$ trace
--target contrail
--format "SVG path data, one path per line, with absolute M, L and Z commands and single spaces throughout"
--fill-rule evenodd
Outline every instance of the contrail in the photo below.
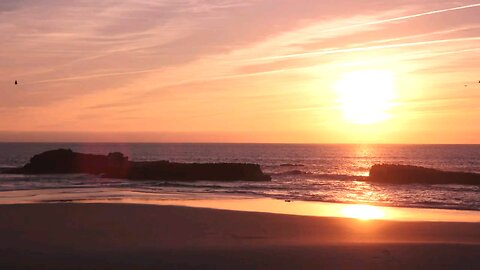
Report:
M 425 16 L 448 12 L 453 11 L 478 7 L 480 7 L 480 3 L 476 3 L 478 4 L 473 4 L 449 8 L 426 12 L 409 15 L 387 19 L 380 20 L 374 21 L 358 24 L 341 27 L 336 28 L 328 29 L 322 32 L 327 32 L 334 31 L 351 28 L 359 27 L 363 26 L 374 25 L 392 22 L 398 21 L 415 18 Z
M 363 65 L 367 64 L 371 64 L 384 63 L 397 61 L 402 60 L 412 60 L 429 58 L 437 56 L 450 55 L 455 54 L 459 54 L 469 52 L 479 52 L 480 48 L 475 48 L 473 49 L 467 49 L 457 50 L 438 52 L 422 53 L 412 54 L 402 55 L 397 57 L 387 58 L 383 58 L 375 60 L 361 62 Z M 352 64 L 348 63 L 346 64 L 342 64 L 339 66 L 353 66 L 356 64 L 354 63 Z
M 311 68 L 311 66 L 305 66 L 303 67 L 298 67 L 278 69 L 247 73 L 227 75 L 211 77 L 200 79 L 186 80 L 180 81 L 176 83 L 168 84 L 160 87 L 166 87 L 177 86 L 192 83 L 197 83 L 213 81 L 222 80 L 250 77 L 254 77 L 272 74 L 282 73 L 291 71 L 300 70 L 307 70 Z M 387 59 L 384 59 L 376 61 L 369 61 L 372 63 L 377 63 L 386 62 L 397 61 L 397 59 L 405 59 L 410 60 L 427 58 L 442 55 L 446 55 L 463 53 L 470 52 L 476 52 L 480 51 L 480 48 L 474 48 L 472 49 L 455 50 L 440 52 L 424 53 L 414 54 L 410 56 L 409 55 L 391 60 Z M 480 40 L 480 36 L 474 39 Z
M 267 57 L 262 59 L 267 60 L 305 57 L 315 55 L 327 55 L 332 54 L 365 51 L 380 49 L 407 47 L 436 44 L 452 42 L 480 40 L 480 37 L 471 37 L 469 38 L 463 38 L 440 40 L 406 43 L 395 44 L 353 48 L 343 49 L 338 49 L 316 52 L 311 52 L 279 56 Z M 149 73 L 165 70 L 162 68 L 156 68 L 154 69 L 147 69 L 143 70 L 119 72 L 94 74 L 82 76 L 69 77 L 44 80 L 26 83 L 23 83 L 28 85 L 54 82 L 80 80 L 84 79 L 108 77 L 126 75 Z M 210 81 L 248 77 L 259 76 L 269 74 L 285 72 L 287 71 L 306 68 L 291 68 L 265 71 L 243 74 L 226 75 L 193 80 L 186 80 L 175 83 L 162 86 L 165 87 L 205 81 Z M 471 51 L 478 50 L 474 49 L 472 50 L 462 50 L 449 52 L 445 54 Z
M 476 3 L 478 4 L 473 4 L 443 9 L 426 12 L 409 15 L 387 19 L 367 22 L 359 24 L 351 25 L 329 29 L 320 32 L 328 32 L 359 27 L 363 26 L 383 24 L 386 23 L 398 21 L 420 17 L 425 16 L 454 11 L 472 8 L 480 7 L 480 3 Z M 292 58 L 304 55 L 306 56 L 309 55 L 322 54 L 326 51 L 317 51 L 315 52 L 311 52 L 295 54 L 290 54 L 277 56 L 265 57 L 258 58 L 245 60 L 246 61 L 256 61 L 277 59 L 281 59 Z
M 470 38 L 442 40 L 419 42 L 398 44 L 378 46 L 365 47 L 345 49 L 336 49 L 285 55 L 267 57 L 245 60 L 248 61 L 255 61 L 268 60 L 283 59 L 304 57 L 314 55 L 322 55 L 346 52 L 353 52 L 389 48 L 406 47 L 424 45 L 459 41 L 478 40 L 480 38 L 474 37 L 475 38 Z M 430 15 L 459 10 L 471 8 L 480 7 L 480 3 L 473 4 L 455 7 L 420 13 L 382 20 L 373 21 L 365 23 L 329 29 L 322 31 L 323 32 L 327 32 L 370 25 L 374 25 L 392 22 Z M 98 78 L 116 76 L 138 74 L 148 73 L 162 71 L 164 68 L 156 68 L 154 69 L 149 69 L 133 71 L 106 73 L 95 74 L 51 79 L 37 81 L 24 83 L 25 84 L 36 84 L 65 81 L 69 81 L 93 78 Z M 231 76 L 220 76 L 219 79 L 228 78 Z M 260 72 L 261 75 L 264 72 Z
M 58 78 L 43 80 L 31 82 L 23 83 L 26 84 L 37 84 L 55 82 L 68 81 L 86 79 L 95 78 L 108 77 L 125 75 L 140 74 L 147 73 L 156 72 L 164 70 L 164 68 L 156 68 L 154 69 L 149 69 L 133 71 L 116 72 L 108 73 L 91 74 L 82 76 L 77 76 Z
M 306 67 L 299 67 L 279 69 L 269 70 L 257 72 L 238 74 L 224 75 L 204 78 L 198 79 L 187 79 L 173 83 L 165 84 L 160 86 L 154 90 L 150 90 L 150 91 L 139 96 L 133 97 L 137 99 L 144 97 L 144 96 L 157 91 L 160 89 L 168 87 L 173 87 L 191 84 L 194 83 L 199 83 L 215 81 L 242 78 L 262 76 L 272 74 L 278 74 L 286 72 L 302 70 L 307 70 L 311 68 L 311 65 Z M 460 53 L 469 52 L 475 52 L 480 51 L 480 48 L 476 48 L 474 49 L 470 49 L 450 51 L 443 52 L 437 53 L 424 53 L 416 55 L 406 58 L 409 59 L 418 59 L 430 57 L 433 57 L 437 55 L 443 55 Z M 394 60 L 382 59 L 383 62 L 396 61 L 394 58 Z M 132 98 L 129 98 L 129 102 L 131 102 Z
M 215 81 L 234 79 L 240 78 L 255 77 L 273 74 L 285 73 L 286 72 L 302 70 L 308 70 L 313 66 L 304 66 L 302 67 L 298 67 L 278 69 L 268 70 L 256 72 L 247 73 L 216 76 L 198 79 L 188 79 L 160 86 L 159 88 L 172 87 L 194 83 L 199 83 Z M 423 53 L 415 54 L 410 56 L 408 55 L 403 57 L 391 59 L 384 59 L 376 61 L 371 61 L 368 63 L 376 63 L 397 61 L 399 59 L 405 59 L 410 60 L 427 58 L 442 55 L 446 55 L 462 53 L 469 52 L 476 52 L 480 51 L 480 48 L 476 48 L 474 49 L 469 49 L 448 51 L 435 53 Z
M 380 49 L 385 49 L 406 47 L 410 47 L 426 45 L 438 44 L 454 42 L 469 41 L 480 40 L 480 37 L 470 37 L 466 38 L 460 38 L 452 39 L 436 40 L 416 42 L 404 43 L 386 45 L 382 45 L 363 47 L 359 47 L 343 49 L 335 49 L 318 51 L 301 53 L 284 55 L 276 56 L 265 57 L 261 58 L 251 59 L 251 61 L 274 60 L 286 59 L 295 58 L 301 58 L 311 56 L 327 55 L 331 54 L 346 53 L 364 51 L 368 51 Z
M 445 30 L 437 31 L 426 33 L 419 34 L 406 36 L 401 36 L 396 38 L 392 38 L 377 40 L 375 40 L 363 43 L 360 45 L 378 44 L 391 42 L 405 40 L 423 37 L 453 33 L 466 30 L 476 29 L 480 28 L 480 25 L 473 25 L 475 26 L 470 26 L 454 28 Z

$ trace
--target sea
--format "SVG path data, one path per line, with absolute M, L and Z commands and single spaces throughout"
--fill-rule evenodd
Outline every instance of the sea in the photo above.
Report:
M 8 198 L 9 203 L 16 200 L 20 202 L 39 202 L 101 200 L 112 201 L 126 199 L 137 200 L 157 200 L 177 198 L 266 198 L 291 201 L 310 201 L 340 203 L 357 203 L 383 206 L 466 210 L 480 210 L 480 186 L 451 184 L 445 185 L 368 183 L 361 180 L 361 176 L 367 176 L 372 165 L 386 163 L 416 165 L 444 170 L 480 173 L 480 145 L 381 145 L 347 144 L 343 145 L 327 144 L 212 144 L 190 143 L 8 143 L 0 143 L 0 168 L 9 168 L 25 165 L 33 155 L 49 150 L 65 148 L 84 153 L 105 154 L 112 152 L 122 152 L 134 161 L 166 160 L 178 162 L 198 162 L 203 163 L 222 162 L 259 163 L 263 171 L 272 176 L 272 181 L 264 182 L 219 182 L 199 181 L 193 182 L 149 181 L 113 179 L 107 179 L 91 175 L 76 174 L 62 175 L 14 175 L 0 174 L 0 200 Z

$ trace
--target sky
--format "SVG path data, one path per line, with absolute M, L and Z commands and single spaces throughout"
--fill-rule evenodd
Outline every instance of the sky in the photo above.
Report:
M 1 0 L 0 8 L 0 141 L 225 142 L 294 143 L 480 143 L 480 1 L 458 1 L 418 0 L 414 1 L 344 0 L 328 1 L 306 0 L 99 0 Z

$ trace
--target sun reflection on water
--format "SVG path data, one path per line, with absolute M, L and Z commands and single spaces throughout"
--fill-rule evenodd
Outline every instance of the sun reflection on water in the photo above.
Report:
M 389 194 L 384 191 L 380 189 L 376 186 L 366 182 L 362 181 L 353 181 L 349 182 L 343 182 L 341 191 L 337 193 L 338 201 L 343 201 L 355 204 L 379 204 L 383 202 L 388 201 Z

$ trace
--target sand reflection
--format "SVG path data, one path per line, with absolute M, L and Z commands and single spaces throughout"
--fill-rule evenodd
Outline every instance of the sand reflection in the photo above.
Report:
M 373 206 L 369 205 L 346 205 L 341 211 L 341 215 L 348 218 L 354 218 L 363 220 L 380 219 L 384 219 L 386 215 L 386 214 L 385 210 L 380 207 Z

